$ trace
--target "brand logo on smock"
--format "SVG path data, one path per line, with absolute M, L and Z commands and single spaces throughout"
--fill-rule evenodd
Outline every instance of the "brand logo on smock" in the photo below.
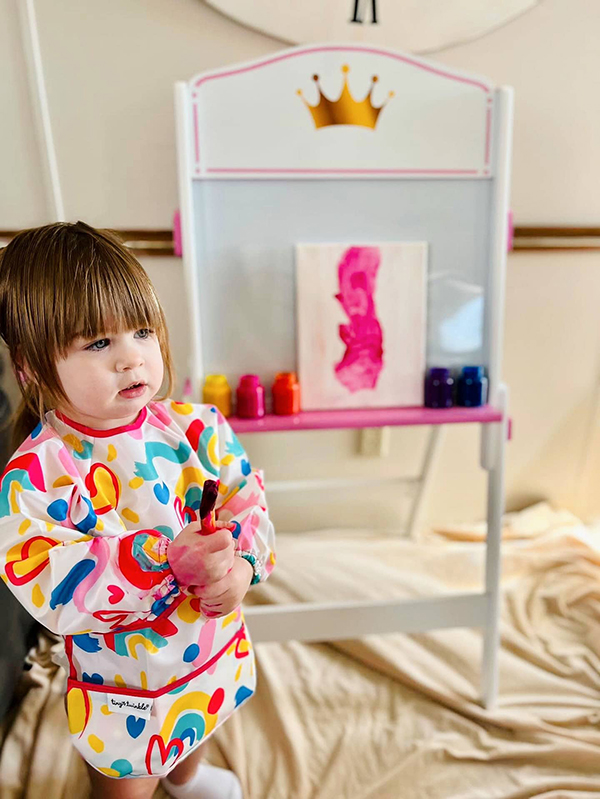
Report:
M 125 697 L 117 695 L 107 695 L 107 703 L 110 711 L 129 715 L 133 715 L 149 719 L 153 705 L 153 699 L 144 699 L 133 697 Z

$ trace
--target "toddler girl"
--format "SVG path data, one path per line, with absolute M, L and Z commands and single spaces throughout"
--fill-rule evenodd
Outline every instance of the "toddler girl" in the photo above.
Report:
M 245 452 L 224 417 L 213 406 L 186 404 L 155 398 L 165 378 L 167 397 L 172 387 L 172 368 L 164 316 L 153 288 L 141 265 L 113 235 L 81 224 L 55 224 L 19 233 L 0 254 L 0 334 L 7 345 L 23 397 L 14 428 L 16 450 L 0 483 L 0 561 L 5 582 L 32 615 L 65 640 L 64 666 L 68 673 L 66 704 L 71 739 L 87 763 L 95 797 L 150 798 L 160 777 L 171 796 L 204 799 L 238 799 L 242 789 L 231 771 L 198 764 L 200 744 L 255 691 L 254 655 L 240 606 L 249 586 L 265 579 L 274 566 L 273 529 L 267 513 L 262 476 L 251 469 Z M 198 513 L 205 480 L 219 481 L 215 532 L 201 535 Z

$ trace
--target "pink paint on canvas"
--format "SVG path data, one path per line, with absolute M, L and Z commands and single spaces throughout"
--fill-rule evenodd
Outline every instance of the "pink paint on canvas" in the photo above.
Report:
M 422 405 L 426 323 L 427 242 L 359 242 L 341 243 L 300 243 L 296 248 L 298 372 L 302 380 L 302 411 L 314 411 L 356 408 L 389 408 Z
M 381 260 L 380 250 L 376 247 L 350 247 L 344 254 L 338 266 L 339 293 L 335 295 L 348 317 L 350 323 L 339 325 L 339 336 L 347 347 L 342 360 L 334 366 L 336 378 L 351 392 L 367 389 L 375 389 L 384 364 L 383 335 L 381 325 L 377 317 L 374 297 L 377 275 Z

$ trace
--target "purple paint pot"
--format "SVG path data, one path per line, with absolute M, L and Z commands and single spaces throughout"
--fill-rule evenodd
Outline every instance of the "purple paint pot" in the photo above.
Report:
M 432 408 L 450 408 L 453 404 L 453 398 L 454 380 L 450 374 L 450 369 L 435 367 L 430 369 L 425 382 L 425 406 Z

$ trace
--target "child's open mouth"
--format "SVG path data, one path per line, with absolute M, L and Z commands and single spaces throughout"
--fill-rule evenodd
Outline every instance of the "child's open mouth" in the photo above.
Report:
M 146 388 L 146 383 L 135 382 L 137 383 L 133 383 L 125 389 L 119 391 L 119 395 L 125 398 L 136 398 L 142 395 Z

